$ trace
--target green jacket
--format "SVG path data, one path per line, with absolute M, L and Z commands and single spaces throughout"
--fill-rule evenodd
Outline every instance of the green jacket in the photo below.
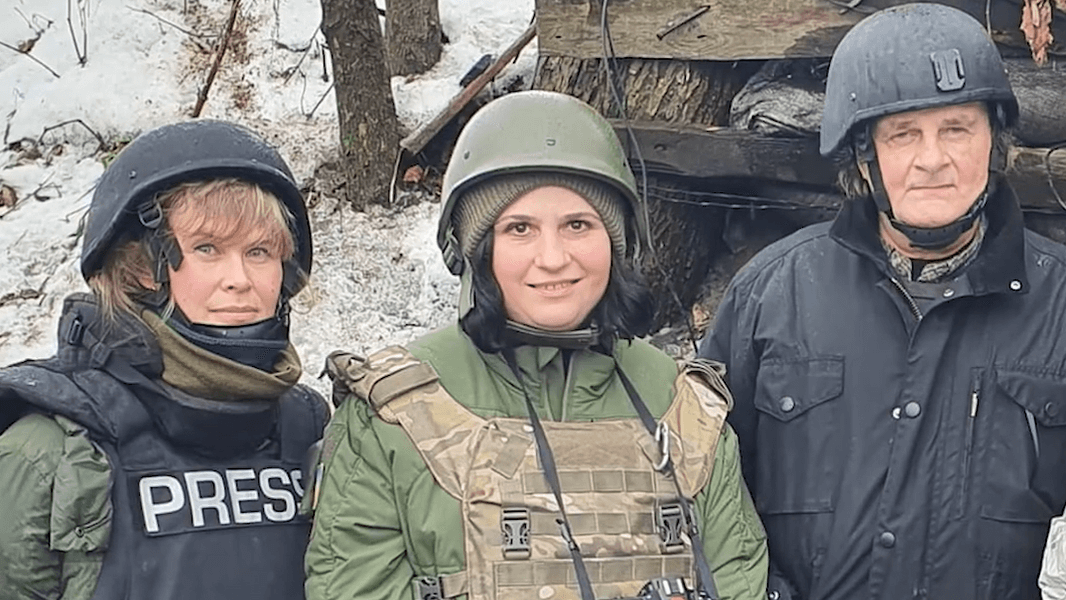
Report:
M 327 430 L 323 472 L 311 540 L 306 558 L 308 600 L 408 600 L 415 597 L 412 581 L 415 576 L 452 574 L 464 570 L 463 532 L 459 502 L 439 487 L 403 429 L 378 419 L 365 402 L 349 397 L 339 408 Z M 738 450 L 734 433 L 726 426 L 718 446 L 712 479 L 695 498 L 705 547 L 721 599 L 765 599 L 768 559 L 764 533 L 740 475 Z M 524 384 L 543 419 L 582 421 L 635 417 L 635 411 L 617 375 L 611 358 L 589 351 L 577 351 L 571 358 L 571 380 L 567 382 L 560 349 L 522 346 L 516 352 Z M 416 341 L 407 350 L 435 368 L 446 391 L 481 417 L 524 417 L 527 413 L 521 388 L 501 356 L 481 354 L 455 324 Z M 619 343 L 614 354 L 654 416 L 660 416 L 670 404 L 677 367 L 668 356 L 642 341 Z
M 63 600 L 81 600 L 90 598 L 96 585 L 111 526 L 110 469 L 104 453 L 89 440 L 83 428 L 63 417 L 31 414 L 22 418 L 0 436 L 0 526 L 0 600 L 59 598 Z

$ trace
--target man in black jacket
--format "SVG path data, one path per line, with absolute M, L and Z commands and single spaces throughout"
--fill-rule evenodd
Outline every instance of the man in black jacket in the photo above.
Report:
M 829 68 L 820 151 L 840 164 L 842 185 L 851 198 L 833 222 L 808 227 L 764 249 L 735 277 L 700 354 L 726 363 L 736 406 L 729 419 L 741 443 L 744 473 L 766 527 L 777 588 L 770 593 L 813 600 L 932 598 L 1038 600 L 1037 576 L 1048 523 L 1066 504 L 1066 346 L 1061 331 L 1066 314 L 1066 248 L 1024 229 L 1018 201 L 1004 179 L 1010 129 L 1019 111 L 1000 56 L 979 22 L 964 13 L 942 5 L 912 4 L 881 11 L 856 25 L 838 46 Z

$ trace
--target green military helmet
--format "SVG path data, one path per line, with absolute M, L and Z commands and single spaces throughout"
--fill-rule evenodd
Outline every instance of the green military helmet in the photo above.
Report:
M 635 236 L 628 236 L 626 247 L 620 250 L 623 255 L 636 256 L 648 238 L 648 229 L 634 179 L 621 144 L 610 123 L 593 108 L 579 99 L 557 92 L 531 90 L 509 94 L 492 101 L 477 112 L 461 132 L 444 176 L 442 195 L 442 210 L 438 232 L 438 243 L 449 270 L 456 275 L 462 274 L 464 259 L 453 227 L 452 216 L 458 200 L 473 186 L 499 175 L 520 173 L 553 172 L 589 177 L 610 185 L 628 202 L 634 220 Z

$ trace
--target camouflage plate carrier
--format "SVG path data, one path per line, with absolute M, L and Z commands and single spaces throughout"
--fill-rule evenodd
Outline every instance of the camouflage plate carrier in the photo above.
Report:
M 381 419 L 404 428 L 439 485 L 461 503 L 465 540 L 466 571 L 447 575 L 428 574 L 416 580 L 419 598 L 451 598 L 467 593 L 470 600 L 581 600 L 567 544 L 560 533 L 558 506 L 538 462 L 532 428 L 526 418 L 481 418 L 468 410 L 445 391 L 434 368 L 400 347 L 389 347 L 365 359 L 339 352 L 330 357 L 330 370 L 336 382 L 370 404 Z M 660 429 L 670 433 L 656 441 L 637 418 L 590 422 L 543 422 L 546 435 L 556 460 L 560 484 L 575 539 L 581 549 L 597 598 L 633 597 L 647 581 L 658 577 L 683 575 L 692 583 L 695 566 L 679 492 L 688 502 L 709 482 L 718 439 L 732 401 L 716 364 L 700 360 L 684 364 L 674 384 L 674 399 L 660 421 Z M 676 467 L 677 481 L 655 469 L 664 462 L 665 446 Z

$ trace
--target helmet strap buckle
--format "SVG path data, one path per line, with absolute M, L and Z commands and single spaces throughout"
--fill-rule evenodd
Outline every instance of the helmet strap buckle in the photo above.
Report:
M 151 201 L 141 205 L 137 213 L 139 222 L 149 231 L 146 237 L 154 264 L 153 276 L 157 284 L 166 284 L 169 280 L 167 268 L 168 263 L 176 271 L 179 267 L 184 257 L 174 241 L 167 236 L 164 226 L 164 213 L 158 201 Z
M 449 226 L 445 234 L 445 237 L 441 248 L 444 261 L 450 272 L 454 275 L 461 275 L 464 267 L 465 260 L 460 251 L 460 247 L 459 242 L 456 236 L 454 226 Z
M 867 183 L 877 209 L 892 218 L 892 209 L 883 182 L 869 125 L 857 129 L 854 135 L 853 146 L 859 172 Z
M 146 229 L 155 230 L 159 229 L 163 222 L 163 212 L 161 207 L 157 201 L 144 203 L 138 210 L 138 217 L 139 221 Z

